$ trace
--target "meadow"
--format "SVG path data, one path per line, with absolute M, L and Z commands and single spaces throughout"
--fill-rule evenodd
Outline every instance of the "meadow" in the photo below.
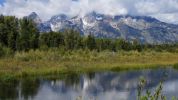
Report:
M 37 76 L 41 76 L 59 74 L 63 74 L 72 72 L 79 73 L 95 72 L 102 71 L 117 71 L 128 70 L 141 69 L 152 68 L 169 67 L 173 67 L 177 68 L 176 66 L 178 62 L 178 53 L 176 52 L 168 52 L 144 51 L 140 52 L 136 51 L 117 51 L 119 52 L 104 51 L 100 52 L 87 50 L 76 50 L 70 51 L 60 50 L 56 48 L 52 48 L 54 49 L 44 50 L 31 50 L 27 52 L 17 52 L 13 55 L 4 57 L 0 59 L 0 76 L 3 77 L 16 77 Z

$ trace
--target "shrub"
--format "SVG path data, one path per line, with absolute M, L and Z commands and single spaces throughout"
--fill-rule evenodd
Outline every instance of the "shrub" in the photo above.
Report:
M 0 58 L 4 57 L 8 57 L 13 55 L 14 54 L 13 50 L 9 49 L 11 48 L 3 47 L 0 43 Z
M 2 45 L 0 43 L 0 57 L 4 56 L 4 51 Z

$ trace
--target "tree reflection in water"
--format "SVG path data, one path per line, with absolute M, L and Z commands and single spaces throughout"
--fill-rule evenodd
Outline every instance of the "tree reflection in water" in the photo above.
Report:
M 22 100 L 22 98 L 26 100 L 30 98 L 33 98 L 38 92 L 40 85 L 40 80 L 38 79 L 32 79 L 26 78 L 28 79 L 23 79 L 19 81 L 17 80 L 7 80 L 9 81 L 0 80 L 0 100 L 14 100 L 18 99 L 17 100 L 21 98 Z
M 163 87 L 163 92 L 167 98 L 171 98 L 172 96 L 176 96 L 178 91 L 177 84 L 178 86 L 178 71 L 177 71 L 173 69 L 146 69 L 144 70 L 138 70 L 118 72 L 107 72 L 89 73 L 77 74 L 79 73 L 70 72 L 69 74 L 55 75 L 44 78 L 28 78 L 22 79 L 18 81 L 17 80 L 5 81 L 0 80 L 0 100 L 55 100 L 76 100 L 77 97 L 82 97 L 83 100 L 90 100 L 90 98 L 97 98 L 97 100 L 136 100 L 137 96 L 137 91 L 139 79 L 143 76 L 147 81 L 147 83 L 144 88 L 143 91 L 149 90 L 154 93 L 155 87 L 160 84 L 160 80 L 164 80 Z
M 34 79 L 26 78 L 28 79 L 23 79 L 21 82 L 21 94 L 24 98 L 26 100 L 29 98 L 33 98 L 38 92 L 40 85 L 40 80 L 38 79 Z
M 18 85 L 18 81 L 15 80 L 9 81 L 0 80 L 0 100 L 1 100 L 11 99 L 18 98 L 18 88 L 17 90 Z

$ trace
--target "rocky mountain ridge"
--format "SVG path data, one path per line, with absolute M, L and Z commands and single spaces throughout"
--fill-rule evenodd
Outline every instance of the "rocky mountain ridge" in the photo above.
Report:
M 55 31 L 55 32 L 59 31 L 63 31 L 67 29 L 73 29 L 78 31 L 83 35 L 93 34 L 95 37 L 106 38 L 122 38 L 126 40 L 131 41 L 136 39 L 143 43 L 149 43 L 153 44 L 168 43 L 178 42 L 178 25 L 170 24 L 163 22 L 160 21 L 154 18 L 145 16 L 139 16 L 121 15 L 113 16 L 101 14 L 94 12 L 89 13 L 82 17 L 80 16 L 70 17 L 64 14 L 61 14 L 51 17 L 51 19 L 47 21 L 43 22 L 41 20 L 38 15 L 34 12 L 28 16 L 28 17 L 36 22 L 40 31 L 40 32 L 44 32 Z

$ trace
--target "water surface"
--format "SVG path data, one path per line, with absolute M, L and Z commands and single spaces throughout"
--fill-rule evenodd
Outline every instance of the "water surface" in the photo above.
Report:
M 173 96 L 177 96 L 178 98 L 178 71 L 173 69 L 148 69 L 146 70 L 131 71 L 117 72 L 104 72 L 96 73 L 84 74 L 80 75 L 72 73 L 68 75 L 62 76 L 57 77 L 59 78 L 47 79 L 40 78 L 34 79 L 29 78 L 27 79 L 23 79 L 19 81 L 14 81 L 6 82 L 0 81 L 0 100 L 54 100 L 108 100 L 132 100 L 136 99 L 137 93 L 137 88 L 140 77 L 144 77 L 147 81 L 147 83 L 145 89 L 153 90 L 159 85 L 160 81 L 164 80 L 163 85 L 163 94 L 165 94 L 169 99 Z

